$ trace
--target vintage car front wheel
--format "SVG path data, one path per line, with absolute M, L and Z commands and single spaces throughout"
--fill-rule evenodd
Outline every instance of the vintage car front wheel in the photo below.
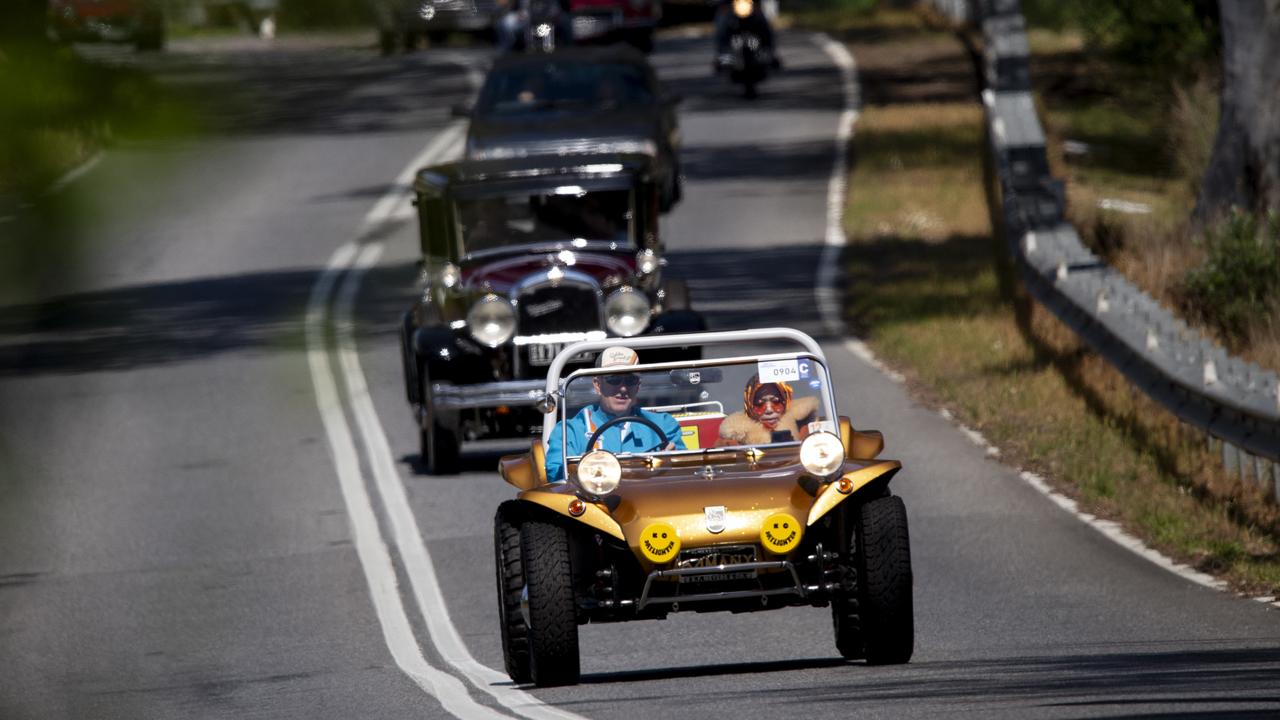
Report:
M 906 509 L 901 497 L 888 495 L 861 505 L 857 526 L 858 605 L 867 662 L 874 665 L 907 663 L 912 655 L 914 644 L 913 583 Z
M 575 599 L 571 571 L 569 534 L 562 525 L 530 520 L 521 526 L 521 553 L 527 596 L 528 639 L 531 677 L 537 686 L 548 686 L 577 684 L 580 674 L 580 663 Z
M 442 422 L 437 411 L 432 406 L 429 378 L 423 373 L 421 380 L 421 417 L 419 423 L 420 459 L 428 474 L 435 475 L 457 473 L 459 466 L 460 444 L 458 430 Z
M 521 530 L 518 520 L 518 507 L 514 501 L 508 501 L 499 506 L 494 523 L 495 564 L 499 607 L 499 616 L 505 669 L 514 683 L 526 683 L 531 682 L 529 649 L 527 629 L 521 608 L 522 595 L 525 583 L 521 559 Z

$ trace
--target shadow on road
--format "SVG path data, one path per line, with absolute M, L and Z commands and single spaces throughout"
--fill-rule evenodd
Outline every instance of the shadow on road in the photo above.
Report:
M 699 683 L 698 702 L 715 703 L 717 696 L 740 704 L 746 696 L 789 707 L 840 705 L 848 715 L 896 706 L 888 703 L 930 704 L 949 708 L 980 707 L 989 712 L 998 707 L 1060 709 L 1068 716 L 1086 715 L 1113 718 L 1184 717 L 1274 718 L 1280 705 L 1280 689 L 1274 681 L 1280 660 L 1280 649 L 1236 648 L 1181 652 L 1126 652 L 1060 656 L 1012 657 L 1005 659 L 915 663 L 904 666 L 870 668 L 851 662 L 835 682 L 829 673 L 788 687 L 788 680 L 781 676 L 764 689 L 715 691 Z M 739 663 L 585 675 L 581 683 L 595 685 L 727 676 L 837 668 L 847 664 L 838 658 L 766 663 Z M 1144 712 L 1128 713 L 1125 707 L 1143 705 Z M 1162 706 L 1167 709 L 1154 713 L 1150 708 Z
M 817 307 L 814 282 L 826 246 L 819 243 L 796 244 L 780 242 L 778 247 L 757 249 L 678 251 L 669 253 L 671 275 L 686 279 L 690 289 L 692 306 L 706 317 L 710 330 L 721 330 L 779 326 L 795 328 L 821 339 L 828 335 Z M 844 285 L 837 278 L 837 287 Z
M 321 272 L 317 269 L 252 274 L 117 288 L 58 297 L 46 302 L 0 308 L 0 376 L 86 373 L 123 370 L 195 360 L 236 352 L 296 352 L 305 349 L 304 320 L 310 293 Z M 414 275 L 414 265 L 408 263 L 371 269 L 364 278 L 362 302 L 357 307 L 360 338 L 395 335 L 395 319 L 408 304 L 408 291 Z

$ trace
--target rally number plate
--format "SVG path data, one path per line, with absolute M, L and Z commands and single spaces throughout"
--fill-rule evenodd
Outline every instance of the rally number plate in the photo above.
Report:
M 570 343 L 561 342 L 559 343 L 551 343 L 531 344 L 527 346 L 530 366 L 549 366 L 556 356 Z M 591 359 L 591 353 L 582 353 L 570 358 L 569 363 L 585 362 Z
M 705 568 L 710 569 L 720 566 L 729 566 L 738 564 L 755 562 L 757 558 L 755 548 L 751 546 L 735 546 L 721 548 L 711 547 L 683 551 L 675 567 L 683 569 L 694 568 Z M 754 579 L 758 573 L 754 570 L 711 572 L 707 574 L 679 576 L 679 582 L 684 583 L 715 582 L 731 580 Z
M 547 344 L 534 344 L 528 345 L 528 354 L 530 364 L 536 366 L 546 366 L 550 364 L 558 353 L 566 347 L 566 343 L 549 343 Z

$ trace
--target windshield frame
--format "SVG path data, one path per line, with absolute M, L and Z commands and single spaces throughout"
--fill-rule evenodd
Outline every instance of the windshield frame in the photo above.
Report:
M 549 112 L 580 113 L 585 108 L 594 112 L 616 112 L 651 107 L 659 101 L 661 91 L 654 77 L 641 66 L 629 61 L 605 59 L 600 61 L 576 62 L 554 61 L 532 64 L 519 64 L 492 70 L 478 94 L 473 110 L 478 118 L 515 118 Z M 565 97 L 534 99 L 526 103 L 500 102 L 497 98 L 499 83 L 509 83 L 522 79 L 527 84 L 536 75 L 544 81 L 567 72 L 595 73 L 595 81 L 608 76 L 621 83 L 637 78 L 644 97 L 619 96 L 609 103 L 602 103 L 598 99 Z
M 692 369 L 722 365 L 756 363 L 763 361 L 811 359 L 821 370 L 823 389 L 819 394 L 822 409 L 834 435 L 841 436 L 841 427 L 829 370 L 824 356 L 809 351 L 709 358 L 693 361 L 681 361 L 630 365 L 625 368 L 627 373 L 635 373 L 679 369 Z M 619 374 L 619 367 L 577 369 L 559 380 L 557 392 L 556 424 L 561 434 L 561 461 L 567 477 L 569 462 L 582 459 L 583 455 L 567 455 L 567 427 L 568 413 L 567 390 L 570 383 L 577 378 Z M 724 453 L 742 452 L 744 445 L 685 450 L 661 450 L 645 453 L 617 453 L 618 458 L 641 458 L 656 455 L 675 457 Z M 798 447 L 802 441 L 793 440 L 784 442 L 750 445 L 751 448 Z M 544 450 L 551 433 L 555 433 L 554 426 L 544 433 Z
M 479 183 L 458 188 L 450 197 L 450 206 L 456 256 L 463 262 L 474 259 L 509 254 L 514 251 L 531 251 L 538 252 L 565 250 L 638 251 L 641 245 L 637 230 L 638 214 L 644 207 L 632 176 L 625 175 L 607 178 L 570 176 L 554 177 L 555 182 L 532 184 L 527 181 L 516 183 Z M 587 193 L 602 192 L 626 192 L 628 205 L 626 227 L 626 241 L 571 237 L 567 232 L 562 239 L 542 239 L 530 242 L 513 242 L 497 246 L 471 250 L 467 249 L 466 236 L 460 203 L 490 199 L 527 198 L 537 195 L 556 195 L 555 188 L 577 186 Z

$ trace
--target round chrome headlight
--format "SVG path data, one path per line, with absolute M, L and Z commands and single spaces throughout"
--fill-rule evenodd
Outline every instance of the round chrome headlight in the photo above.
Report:
M 467 316 L 467 322 L 472 336 L 475 340 L 488 347 L 496 347 L 504 343 L 514 334 L 516 322 L 515 312 L 510 302 L 506 299 L 490 293 L 477 301 L 471 308 Z
M 621 337 L 632 337 L 644 331 L 649 323 L 651 306 L 645 294 L 630 287 L 623 287 L 611 294 L 605 302 L 606 324 L 610 331 Z
M 461 274 L 459 268 L 451 263 L 446 263 L 441 269 L 439 275 L 440 282 L 445 288 L 452 289 L 458 284 Z
M 649 249 L 641 250 L 637 255 L 637 270 L 640 274 L 645 275 L 653 273 L 659 268 L 660 264 L 659 258 L 653 250 Z
M 845 458 L 843 444 L 839 437 L 829 432 L 818 432 L 809 435 L 802 443 L 800 449 L 800 461 L 806 471 L 815 476 L 824 478 L 832 475 L 841 468 Z
M 595 450 L 584 456 L 579 462 L 577 469 L 577 480 L 580 487 L 589 494 L 599 497 L 612 493 L 618 486 L 621 478 L 621 467 L 619 461 L 612 453 L 602 450 Z
M 753 13 L 753 0 L 734 0 L 733 5 L 733 9 L 736 15 L 741 18 L 747 18 Z

